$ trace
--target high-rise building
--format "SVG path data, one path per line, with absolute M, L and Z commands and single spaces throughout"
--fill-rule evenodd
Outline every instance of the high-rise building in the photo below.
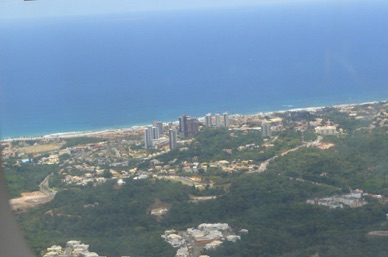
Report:
M 187 128 L 184 135 L 186 137 L 191 137 L 195 135 L 199 131 L 199 127 L 201 124 L 198 120 L 197 118 L 190 118 L 187 120 L 186 127 Z
M 185 115 L 179 117 L 179 131 L 181 135 L 185 136 L 187 129 L 187 121 L 189 117 Z
M 144 132 L 145 145 L 145 149 L 149 149 L 152 148 L 153 144 L 152 127 L 147 127 Z
M 205 126 L 208 128 L 212 127 L 212 118 L 211 113 L 208 113 L 205 117 Z
M 223 115 L 224 121 L 224 127 L 229 128 L 230 123 L 229 122 L 229 115 L 226 111 Z
M 262 124 L 261 128 L 262 136 L 263 138 L 267 137 L 271 137 L 271 124 L 265 121 L 263 121 Z
M 221 125 L 221 120 L 220 113 L 216 113 L 215 116 L 215 127 L 219 128 Z
M 179 117 L 179 134 L 184 137 L 190 137 L 194 135 L 198 132 L 199 127 L 201 124 L 198 120 L 197 118 L 192 118 L 188 116 L 184 115 Z
M 163 124 L 162 122 L 154 121 L 153 124 L 153 126 L 157 127 L 159 130 L 159 134 L 160 138 L 162 136 L 164 131 L 163 128 Z
M 153 126 L 152 129 L 152 139 L 159 139 L 160 137 L 159 127 L 157 127 Z
M 174 129 L 169 129 L 169 144 L 170 150 L 172 150 L 176 148 L 177 144 L 177 131 Z

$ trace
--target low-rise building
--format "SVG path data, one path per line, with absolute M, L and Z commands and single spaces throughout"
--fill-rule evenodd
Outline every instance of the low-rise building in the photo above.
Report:
M 174 233 L 166 235 L 162 235 L 162 239 L 163 238 L 171 245 L 175 248 L 181 247 L 181 246 L 185 244 L 185 240 L 179 235 Z
M 319 134 L 320 135 L 332 135 L 337 134 L 337 131 L 335 126 L 319 126 L 315 128 L 315 133 Z
M 175 257 L 187 257 L 189 255 L 189 251 L 187 247 L 185 246 L 183 247 L 182 247 L 178 249 L 176 254 Z
M 306 202 L 309 204 L 325 206 L 331 208 L 344 208 L 344 205 L 348 206 L 352 208 L 362 207 L 363 206 L 367 203 L 363 198 L 363 191 L 358 189 L 356 190 L 351 190 L 350 194 L 338 195 L 334 195 L 336 196 L 322 198 L 308 199 Z
M 217 248 L 222 245 L 222 241 L 218 240 L 216 240 L 212 242 L 205 245 L 205 249 L 208 250 L 212 250 Z

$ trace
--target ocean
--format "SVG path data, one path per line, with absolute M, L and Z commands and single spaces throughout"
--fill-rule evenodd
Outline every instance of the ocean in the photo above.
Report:
M 129 13 L 116 15 L 81 16 L 9 20 L 0 22 L 0 96 L 1 138 L 44 135 L 52 133 L 79 131 L 91 131 L 149 124 L 153 121 L 176 121 L 180 115 L 202 116 L 209 112 L 252 113 L 307 107 L 384 100 L 388 100 L 388 35 L 386 31 L 388 4 L 381 1 L 343 1 L 329 4 L 322 1 L 290 1 L 245 8 L 232 8 Z

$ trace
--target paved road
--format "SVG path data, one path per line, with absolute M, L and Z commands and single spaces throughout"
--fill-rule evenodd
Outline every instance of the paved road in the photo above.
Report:
M 281 155 L 276 155 L 273 157 L 261 163 L 258 170 L 250 172 L 251 173 L 259 173 L 263 172 L 267 169 L 267 165 L 273 160 L 279 157 L 279 156 L 283 156 L 289 153 L 297 150 L 303 147 L 309 147 L 318 145 L 322 139 L 321 135 L 320 137 L 319 135 L 318 137 L 315 141 L 311 142 L 307 142 L 303 144 L 280 154 Z
M 187 233 L 185 232 L 179 232 L 179 235 L 183 237 L 186 241 L 187 243 L 188 241 L 187 246 L 190 247 L 190 245 L 193 249 L 193 252 L 189 254 L 189 257 L 198 257 L 202 254 L 201 253 L 202 248 L 196 245 L 193 239 L 189 237 Z
M 57 191 L 49 187 L 49 179 L 51 175 L 49 175 L 40 183 L 39 187 L 41 192 L 47 195 L 55 195 Z

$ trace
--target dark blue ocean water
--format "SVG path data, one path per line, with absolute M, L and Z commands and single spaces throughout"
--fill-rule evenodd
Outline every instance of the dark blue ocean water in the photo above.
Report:
M 117 15 L 31 19 L 8 21 L 0 23 L 0 93 L 1 137 L 44 135 L 49 133 L 117 128 L 150 123 L 154 120 L 173 121 L 180 115 L 202 116 L 208 112 L 253 113 L 285 109 L 292 104 L 293 108 L 381 100 L 386 100 L 388 96 L 388 34 L 386 30 L 388 23 L 388 5 L 382 1 L 329 3 L 318 2 L 312 3 L 271 4 L 248 8 L 136 13 Z

